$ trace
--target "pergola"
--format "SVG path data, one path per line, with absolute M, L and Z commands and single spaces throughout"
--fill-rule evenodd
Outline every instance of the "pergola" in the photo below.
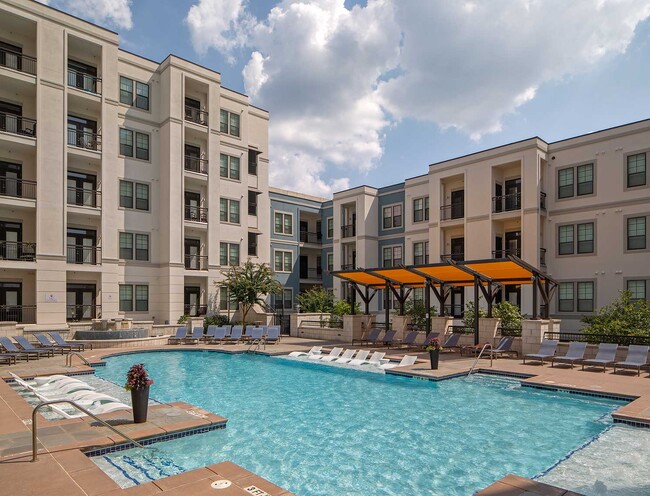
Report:
M 332 272 L 333 275 L 349 283 L 354 290 L 352 297 L 352 308 L 354 313 L 355 300 L 354 295 L 358 294 L 365 304 L 365 314 L 369 314 L 369 305 L 379 289 L 384 290 L 385 326 L 389 327 L 389 310 L 390 294 L 393 294 L 399 303 L 399 315 L 404 315 L 404 305 L 413 288 L 424 288 L 424 304 L 426 309 L 426 333 L 431 332 L 431 292 L 439 302 L 439 315 L 444 316 L 445 303 L 452 288 L 474 286 L 474 305 L 478 310 L 480 294 L 486 299 L 487 305 L 488 317 L 492 317 L 492 307 L 498 291 L 505 285 L 533 285 L 533 319 L 538 319 L 538 295 L 543 303 L 542 318 L 548 318 L 549 303 L 557 287 L 557 282 L 545 273 L 515 256 L 508 255 L 507 258 L 466 261 L 461 262 L 452 260 L 433 264 L 401 266 L 391 268 L 359 269 Z M 475 343 L 478 344 L 478 311 L 476 311 L 474 325 Z

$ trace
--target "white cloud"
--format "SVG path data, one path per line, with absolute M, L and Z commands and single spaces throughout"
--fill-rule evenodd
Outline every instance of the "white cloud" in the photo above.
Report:
M 43 3 L 76 16 L 97 24 L 119 29 L 130 30 L 133 26 L 131 7 L 131 0 L 38 0 Z

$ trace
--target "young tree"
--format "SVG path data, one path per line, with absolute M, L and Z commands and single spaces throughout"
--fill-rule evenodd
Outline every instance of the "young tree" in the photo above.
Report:
M 583 329 L 583 333 L 589 335 L 598 335 L 621 336 L 631 335 L 636 336 L 650 336 L 650 301 L 645 300 L 641 301 L 636 301 L 632 299 L 632 292 L 625 290 L 620 292 L 619 297 L 611 302 L 610 304 L 597 309 L 593 316 L 584 316 L 582 320 L 587 325 Z
M 217 283 L 221 288 L 226 287 L 228 291 L 230 301 L 234 302 L 238 304 L 242 314 L 242 323 L 245 329 L 247 315 L 255 304 L 263 304 L 267 295 L 272 294 L 279 294 L 282 290 L 280 283 L 273 279 L 274 273 L 268 265 L 254 263 L 249 260 L 245 264 L 238 266 L 232 266 L 228 269 L 221 272 L 224 276 L 224 280 Z
M 320 286 L 306 290 L 300 293 L 297 298 L 297 302 L 301 313 L 309 313 L 314 312 L 327 313 L 331 313 L 334 306 L 334 298 L 333 293 Z

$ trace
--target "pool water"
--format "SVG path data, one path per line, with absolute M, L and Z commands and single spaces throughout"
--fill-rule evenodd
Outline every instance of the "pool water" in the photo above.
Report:
M 404 377 L 369 373 L 273 357 L 182 351 L 122 355 L 107 359 L 106 367 L 97 368 L 97 374 L 119 384 L 132 364 L 143 362 L 154 381 L 150 395 L 160 402 L 185 401 L 229 418 L 226 429 L 155 444 L 156 449 L 132 450 L 110 454 L 93 459 L 124 487 L 222 461 L 229 460 L 301 496 L 375 494 L 398 495 L 469 495 L 509 473 L 530 477 L 545 471 L 571 451 L 611 427 L 611 414 L 622 402 L 519 387 L 519 381 L 488 376 L 453 379 L 436 383 Z

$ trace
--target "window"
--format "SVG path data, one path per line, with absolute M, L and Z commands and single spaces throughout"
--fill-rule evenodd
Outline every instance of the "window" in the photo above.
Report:
M 251 256 L 257 256 L 257 234 L 253 232 L 249 232 L 248 235 L 248 255 Z
M 558 170 L 558 198 L 567 198 L 573 196 L 574 174 L 574 168 L 567 168 Z
M 257 175 L 258 165 L 258 155 L 260 152 L 253 150 L 249 149 L 248 152 L 248 174 L 253 175 Z
M 231 156 L 224 154 L 220 154 L 220 177 L 227 178 L 235 180 L 240 180 L 240 159 L 237 157 Z
M 119 235 L 119 244 L 120 258 L 127 260 L 133 260 L 133 234 L 129 233 L 121 232 Z
M 402 226 L 402 204 L 397 204 L 390 206 L 383 208 L 383 228 L 386 229 L 397 228 Z
M 593 222 L 588 222 L 575 225 L 563 225 L 558 227 L 558 255 L 570 255 L 576 253 L 581 254 L 594 253 L 594 239 L 595 235 L 594 231 L 595 227 Z M 577 237 L 577 250 L 576 248 L 575 237 Z
M 633 301 L 643 301 L 647 299 L 647 280 L 628 280 L 626 288 L 631 293 L 631 297 Z
M 578 296 L 577 304 L 577 308 L 579 312 L 593 312 L 594 308 L 594 283 L 590 281 L 585 282 L 577 282 L 577 298 Z
M 414 264 L 418 265 L 425 264 L 429 263 L 429 241 L 425 242 L 417 242 L 413 244 L 413 256 Z
M 248 190 L 248 214 L 253 216 L 257 216 L 258 201 L 257 200 L 258 196 L 258 192 Z
M 133 311 L 133 285 L 119 285 L 119 311 Z
M 274 233 L 277 234 L 292 235 L 293 233 L 292 222 L 293 224 L 293 218 L 292 214 L 279 212 L 275 212 L 274 217 Z
M 633 217 L 627 219 L 627 249 L 630 250 L 646 249 L 646 217 Z
M 124 128 L 120 128 L 119 137 L 120 135 L 120 154 L 124 156 L 133 156 L 133 132 Z
M 327 268 L 328 272 L 332 272 L 334 268 L 334 257 L 333 253 L 328 253 L 327 256 Z
M 274 253 L 274 270 L 277 272 L 291 272 L 293 264 L 293 253 L 290 251 L 276 250 Z
M 639 154 L 631 155 L 627 157 L 627 188 L 646 185 L 646 153 L 641 153 Z
M 120 180 L 120 207 L 132 209 L 134 208 L 134 189 L 135 191 L 135 209 L 147 211 L 149 210 L 149 184 L 135 183 L 130 181 Z
M 413 291 L 413 301 L 416 303 L 424 303 L 424 288 L 414 288 Z
M 221 109 L 220 112 L 220 132 L 227 134 L 238 137 L 240 136 L 240 118 L 239 114 L 238 114 Z
M 145 234 L 135 234 L 135 259 L 141 261 L 149 261 L 149 235 Z
M 239 200 L 235 200 L 222 198 L 220 200 L 220 222 L 227 222 L 235 224 L 240 224 L 240 204 Z
M 593 193 L 593 183 L 594 163 L 580 165 L 576 167 L 571 167 L 558 170 L 558 198 L 569 198 L 575 196 L 589 195 Z
M 327 222 L 327 238 L 329 239 L 333 238 L 334 229 L 334 225 L 333 218 L 328 218 L 326 222 Z
M 593 164 L 584 164 L 576 168 L 577 174 L 577 196 L 589 195 L 593 193 Z
M 238 305 L 236 301 L 232 301 L 229 297 L 228 287 L 222 286 L 219 291 L 219 309 L 223 311 L 235 311 L 238 309 Z
M 233 243 L 220 243 L 220 265 L 225 266 L 235 266 L 239 265 L 240 259 L 239 244 Z
M 390 268 L 398 266 L 402 264 L 402 246 L 394 246 L 390 247 L 383 247 L 383 268 Z
M 133 208 L 133 201 L 134 197 L 133 190 L 133 183 L 129 181 L 124 181 L 120 180 L 120 207 L 127 208 Z
M 284 309 L 292 309 L 293 307 L 293 291 L 294 290 L 285 288 L 284 290 L 283 288 L 283 294 L 282 296 L 283 300 L 282 304 Z
M 119 311 L 126 311 L 137 311 L 144 312 L 148 311 L 149 289 L 147 285 L 119 285 Z M 135 293 L 135 307 L 133 298 Z
M 126 232 L 121 232 L 119 235 L 119 242 L 120 258 L 126 260 L 130 260 L 149 261 L 149 234 L 137 234 Z M 135 239 L 135 254 L 134 251 L 134 237 Z
M 584 223 L 582 224 L 577 224 L 577 253 L 594 253 L 594 223 Z
M 149 149 L 150 145 L 149 140 L 149 135 L 144 133 L 136 132 L 124 128 L 120 128 L 119 137 L 120 135 L 120 155 L 130 157 L 134 157 L 134 133 L 135 135 L 135 142 L 136 146 L 135 153 L 135 158 L 143 160 L 149 160 Z
M 136 202 L 135 207 L 139 210 L 149 210 L 149 185 L 141 183 L 136 183 Z
M 429 197 L 417 198 L 413 200 L 413 222 L 421 222 L 429 219 Z
M 558 311 L 563 312 L 574 312 L 574 287 L 573 283 L 569 282 L 560 282 L 558 290 Z
M 559 245 L 558 254 L 561 255 L 574 254 L 574 236 L 573 225 L 558 226 L 558 235 Z
M 120 102 L 124 104 L 145 110 L 149 110 L 149 86 L 148 84 L 132 80 L 123 76 L 120 76 Z M 134 82 L 135 84 L 135 101 L 134 98 Z
M 561 312 L 594 312 L 594 281 L 582 281 L 577 283 L 569 282 L 560 282 L 558 290 L 558 311 Z

